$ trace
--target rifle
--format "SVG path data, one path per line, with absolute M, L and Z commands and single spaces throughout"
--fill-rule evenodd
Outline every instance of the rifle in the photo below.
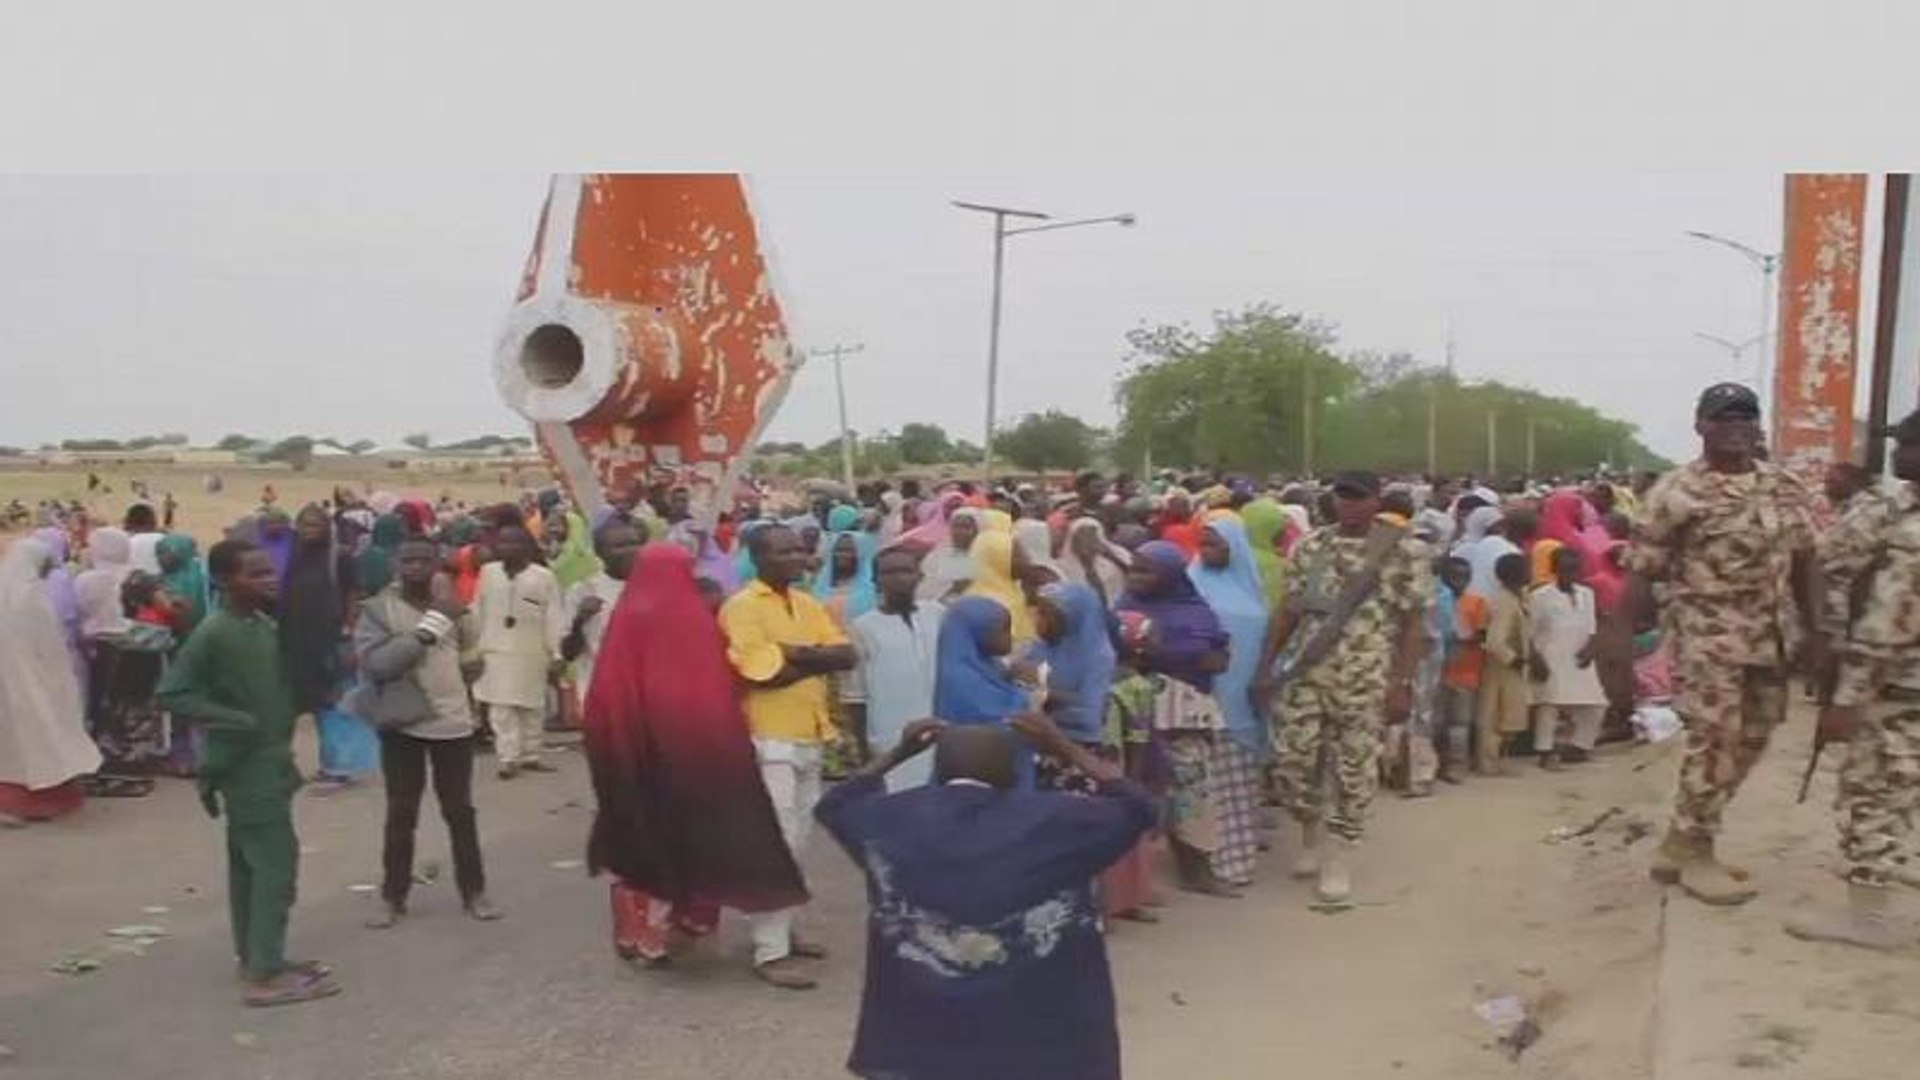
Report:
M 1826 743 L 1825 737 L 1817 733 L 1814 742 L 1812 751 L 1801 779 L 1796 802 L 1803 805 L 1808 797 L 1811 783 L 1816 773 L 1820 758 Z
M 1275 684 L 1284 683 L 1300 676 L 1315 666 L 1334 650 L 1349 620 L 1378 588 L 1386 559 L 1408 530 L 1399 526 L 1377 521 L 1372 526 L 1362 550 L 1361 564 L 1347 581 L 1325 618 L 1290 658 L 1284 658 L 1275 674 Z

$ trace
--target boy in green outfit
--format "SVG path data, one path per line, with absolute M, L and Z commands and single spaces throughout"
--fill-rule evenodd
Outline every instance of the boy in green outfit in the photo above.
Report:
M 278 575 L 269 554 L 246 541 L 224 541 L 209 551 L 208 568 L 223 594 L 223 605 L 202 622 L 181 650 L 157 692 L 163 707 L 206 731 L 205 757 L 199 773 L 200 799 L 211 816 L 226 815 L 231 923 L 235 947 L 247 985 L 244 1000 L 248 1006 L 282 1005 L 329 997 L 341 990 L 324 965 L 285 959 L 285 938 L 296 885 L 298 843 L 292 824 L 292 798 L 301 783 L 292 755 L 295 709 L 275 623 L 264 611 L 278 594 Z

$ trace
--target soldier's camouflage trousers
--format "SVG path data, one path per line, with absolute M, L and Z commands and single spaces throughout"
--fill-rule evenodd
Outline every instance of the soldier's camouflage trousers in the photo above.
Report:
M 1842 854 L 1848 865 L 1848 879 L 1855 883 L 1883 886 L 1891 884 L 1909 868 L 1916 814 L 1920 812 L 1920 701 L 1874 703 L 1864 710 L 1863 720 L 1848 747 L 1840 775 L 1837 803 Z
M 1765 749 L 1775 728 L 1785 719 L 1788 703 L 1788 684 L 1783 671 L 1694 661 L 1676 668 L 1677 709 L 1686 727 L 1686 740 L 1675 803 L 1673 825 L 1678 832 L 1695 837 L 1711 837 L 1719 831 L 1724 810 Z
M 1347 687 L 1329 690 L 1295 683 L 1285 687 L 1273 733 L 1276 760 L 1274 770 L 1280 803 L 1292 817 L 1304 824 L 1322 823 L 1330 835 L 1356 841 L 1362 836 L 1365 815 L 1377 788 L 1381 731 L 1385 709 L 1385 691 L 1356 692 Z

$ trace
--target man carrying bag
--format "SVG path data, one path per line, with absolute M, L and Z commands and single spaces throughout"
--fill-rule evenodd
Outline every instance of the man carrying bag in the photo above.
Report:
M 399 548 L 397 580 L 363 604 L 354 633 L 354 648 L 362 680 L 350 698 L 350 708 L 379 729 L 387 803 L 383 852 L 382 912 L 367 923 L 375 929 L 391 928 L 406 916 L 419 811 L 430 766 L 435 794 L 448 829 L 457 886 L 467 915 L 488 922 L 502 915 L 487 898 L 472 790 L 475 724 L 467 688 L 470 671 L 462 661 L 474 654 L 478 637 L 472 616 L 453 597 L 435 598 L 433 587 L 440 554 L 432 541 L 413 538 Z

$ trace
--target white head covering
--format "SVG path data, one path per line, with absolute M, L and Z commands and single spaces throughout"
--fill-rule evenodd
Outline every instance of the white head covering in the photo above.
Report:
M 917 592 L 917 598 L 923 601 L 942 600 L 958 586 L 971 581 L 977 570 L 970 549 L 958 549 L 950 535 L 928 551 L 922 562 L 922 582 Z M 948 521 L 966 518 L 972 521 L 978 530 L 984 531 L 984 513 L 977 508 L 963 507 L 953 511 Z
M 1483 506 L 1475 509 L 1468 514 L 1458 547 L 1464 547 L 1485 538 L 1491 528 L 1502 519 L 1502 511 L 1496 506 Z
M 121 529 L 108 527 L 95 530 L 89 535 L 86 559 L 89 568 L 75 578 L 75 592 L 81 611 L 81 634 L 88 639 L 124 632 L 128 625 L 121 594 L 122 585 L 134 569 L 130 564 L 131 540 Z
M 1036 566 L 1054 568 L 1051 529 L 1045 521 L 1024 517 L 1013 525 L 1013 535 L 1015 543 L 1025 550 L 1030 563 Z
M 1074 548 L 1075 537 L 1090 532 L 1095 536 L 1098 547 L 1118 561 L 1119 565 L 1097 554 L 1092 561 L 1094 576 L 1109 605 L 1117 601 L 1126 588 L 1124 567 L 1132 565 L 1132 553 L 1108 539 L 1104 526 L 1098 518 L 1089 516 L 1075 519 L 1068 526 L 1066 546 L 1059 561 L 1059 568 L 1066 582 L 1091 586 L 1096 582 L 1089 579 L 1086 567 Z
M 48 548 L 34 539 L 15 541 L 0 558 L 0 782 L 19 784 L 32 791 L 50 788 L 97 769 L 101 760 L 97 749 L 86 734 L 83 702 L 62 630 L 41 581 L 53 558 Z

